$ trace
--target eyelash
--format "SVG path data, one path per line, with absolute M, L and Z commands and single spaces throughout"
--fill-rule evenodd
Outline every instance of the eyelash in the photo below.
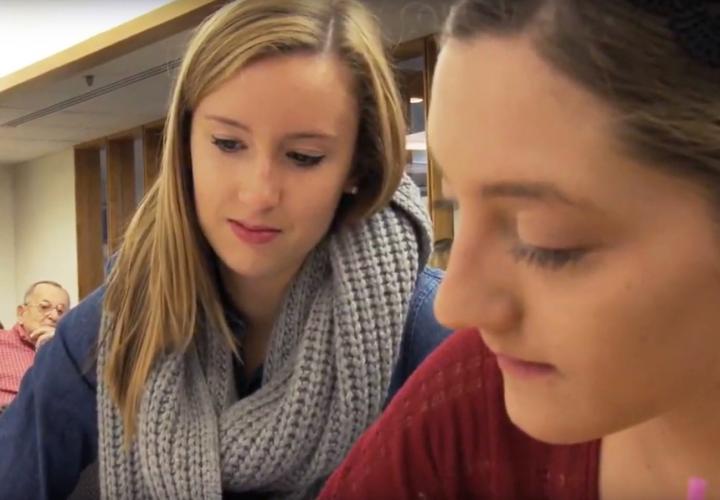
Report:
M 565 266 L 578 262 L 587 252 L 585 249 L 549 249 L 519 244 L 510 250 L 511 256 L 518 262 L 524 262 L 531 265 L 552 270 L 557 270 Z
M 324 160 L 325 156 L 323 155 L 314 156 L 295 152 L 289 152 L 286 156 L 294 162 L 298 166 L 304 168 L 310 168 L 315 166 L 319 164 Z
M 309 155 L 296 152 L 290 152 L 285 155 L 299 167 L 304 168 L 310 168 L 319 164 L 325 159 L 325 155 Z M 242 142 L 232 139 L 224 139 L 212 136 L 212 144 L 216 146 L 221 152 L 231 154 L 236 153 L 247 148 Z
M 552 270 L 557 270 L 570 264 L 576 263 L 586 255 L 587 250 L 582 248 L 570 249 L 553 249 L 536 247 L 522 244 L 517 244 L 510 252 L 513 258 L 517 261 Z M 436 209 L 441 209 L 458 210 L 458 201 L 450 198 L 443 198 L 435 201 L 432 206 Z
M 216 146 L 221 152 L 228 153 L 234 153 L 239 151 L 245 149 L 245 145 L 239 141 L 231 139 L 224 139 L 213 136 L 212 139 L 212 144 Z

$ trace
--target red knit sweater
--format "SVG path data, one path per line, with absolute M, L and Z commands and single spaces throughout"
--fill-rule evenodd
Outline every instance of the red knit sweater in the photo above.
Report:
M 598 499 L 598 476 L 599 442 L 568 446 L 547 445 L 530 438 L 511 423 L 504 408 L 501 374 L 494 357 L 485 346 L 477 332 L 468 330 L 455 333 L 425 361 L 397 394 L 384 414 L 358 441 L 344 462 L 330 478 L 320 496 L 321 500 L 380 499 L 526 499 Z

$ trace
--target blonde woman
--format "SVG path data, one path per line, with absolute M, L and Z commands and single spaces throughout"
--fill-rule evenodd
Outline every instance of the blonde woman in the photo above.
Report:
M 102 497 L 114 499 L 150 498 L 197 499 L 248 498 L 248 494 L 299 498 L 312 495 L 365 428 L 378 416 L 388 395 L 447 333 L 433 320 L 431 305 L 440 275 L 424 268 L 430 250 L 430 227 L 418 191 L 403 174 L 405 124 L 402 109 L 377 28 L 365 8 L 353 0 L 244 0 L 227 5 L 200 27 L 189 46 L 176 83 L 167 119 L 160 177 L 131 222 L 107 284 L 70 313 L 21 386 L 19 397 L 0 420 L 0 498 L 62 498 L 71 492 L 82 469 L 97 460 Z

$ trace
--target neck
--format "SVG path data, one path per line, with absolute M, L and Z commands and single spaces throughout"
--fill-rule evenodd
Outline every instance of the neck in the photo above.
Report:
M 601 471 L 601 486 L 604 498 L 686 498 L 688 480 L 692 477 L 704 478 L 709 482 L 706 500 L 720 499 L 720 462 L 718 458 L 720 443 L 720 388 L 699 397 L 694 403 L 603 439 L 603 451 Z
M 241 277 L 229 270 L 222 274 L 230 278 L 224 279 L 224 285 L 229 294 L 234 306 L 241 313 L 246 326 L 242 339 L 242 353 L 243 369 L 246 380 L 251 380 L 257 370 L 263 363 L 266 357 L 274 322 L 280 310 L 286 292 L 299 268 L 291 268 L 284 272 L 271 277 L 253 278 Z
M 293 267 L 275 276 L 252 278 L 242 277 L 228 270 L 223 275 L 229 277 L 224 280 L 224 285 L 229 294 L 233 304 L 241 314 L 247 326 L 248 330 L 253 331 L 271 328 L 282 304 L 284 296 L 298 270 Z

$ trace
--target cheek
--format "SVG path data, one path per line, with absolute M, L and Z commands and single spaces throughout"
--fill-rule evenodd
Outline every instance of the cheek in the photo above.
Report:
M 285 195 L 285 209 L 294 214 L 296 220 L 301 220 L 304 226 L 310 229 L 315 228 L 317 232 L 324 232 L 332 221 L 336 213 L 339 201 L 343 193 L 345 178 L 337 175 L 330 175 L 326 172 L 319 171 L 309 175 L 305 175 L 302 180 L 289 179 Z
M 193 166 L 192 168 L 193 190 L 193 194 L 197 210 L 199 214 L 204 214 L 207 210 L 208 204 L 212 203 L 213 197 L 212 195 L 213 187 L 212 183 L 208 182 L 208 177 L 199 167 Z
M 536 274 L 526 284 L 524 335 L 526 342 L 546 356 L 545 360 L 556 365 L 562 375 L 560 383 L 551 390 L 528 393 L 509 384 L 506 393 L 507 408 L 519 425 L 540 438 L 565 442 L 596 438 L 648 420 L 703 397 L 720 383 L 720 307 L 720 287 L 707 266 L 680 265 L 669 267 L 666 259 L 637 259 L 628 257 L 597 270 L 593 275 L 564 280 L 548 277 L 540 284 Z M 564 422 L 560 427 L 547 426 L 552 421 Z
M 37 314 L 32 313 L 28 312 L 23 318 L 27 326 L 35 326 L 41 321 L 41 317 Z
M 720 284 L 709 265 L 678 257 L 682 252 L 677 252 L 673 261 L 662 253 L 628 255 L 598 268 L 591 277 L 577 278 L 574 285 L 567 284 L 539 295 L 544 302 L 538 309 L 536 326 L 542 331 L 549 350 L 588 397 L 605 398 L 620 407 L 658 408 L 668 404 L 692 387 L 707 383 L 708 375 L 714 373 L 715 381 L 720 380 L 720 335 L 715 334 L 720 328 Z
M 213 168 L 209 161 L 209 155 L 200 148 L 192 147 L 192 161 L 191 174 L 193 185 L 193 195 L 197 212 L 201 223 L 210 216 L 221 201 L 227 196 L 225 192 L 232 184 L 228 182 L 224 182 L 217 177 L 217 169 Z
M 617 293 L 618 326 L 624 322 L 628 325 L 620 331 L 635 350 L 627 354 L 628 362 L 632 362 L 631 355 L 648 364 L 648 371 L 654 371 L 656 376 L 671 375 L 681 379 L 691 374 L 694 366 L 707 363 L 710 359 L 717 360 L 720 353 L 720 337 L 716 333 L 720 325 L 720 281 L 711 266 L 693 259 L 649 259 L 644 264 L 637 262 L 637 270 Z

